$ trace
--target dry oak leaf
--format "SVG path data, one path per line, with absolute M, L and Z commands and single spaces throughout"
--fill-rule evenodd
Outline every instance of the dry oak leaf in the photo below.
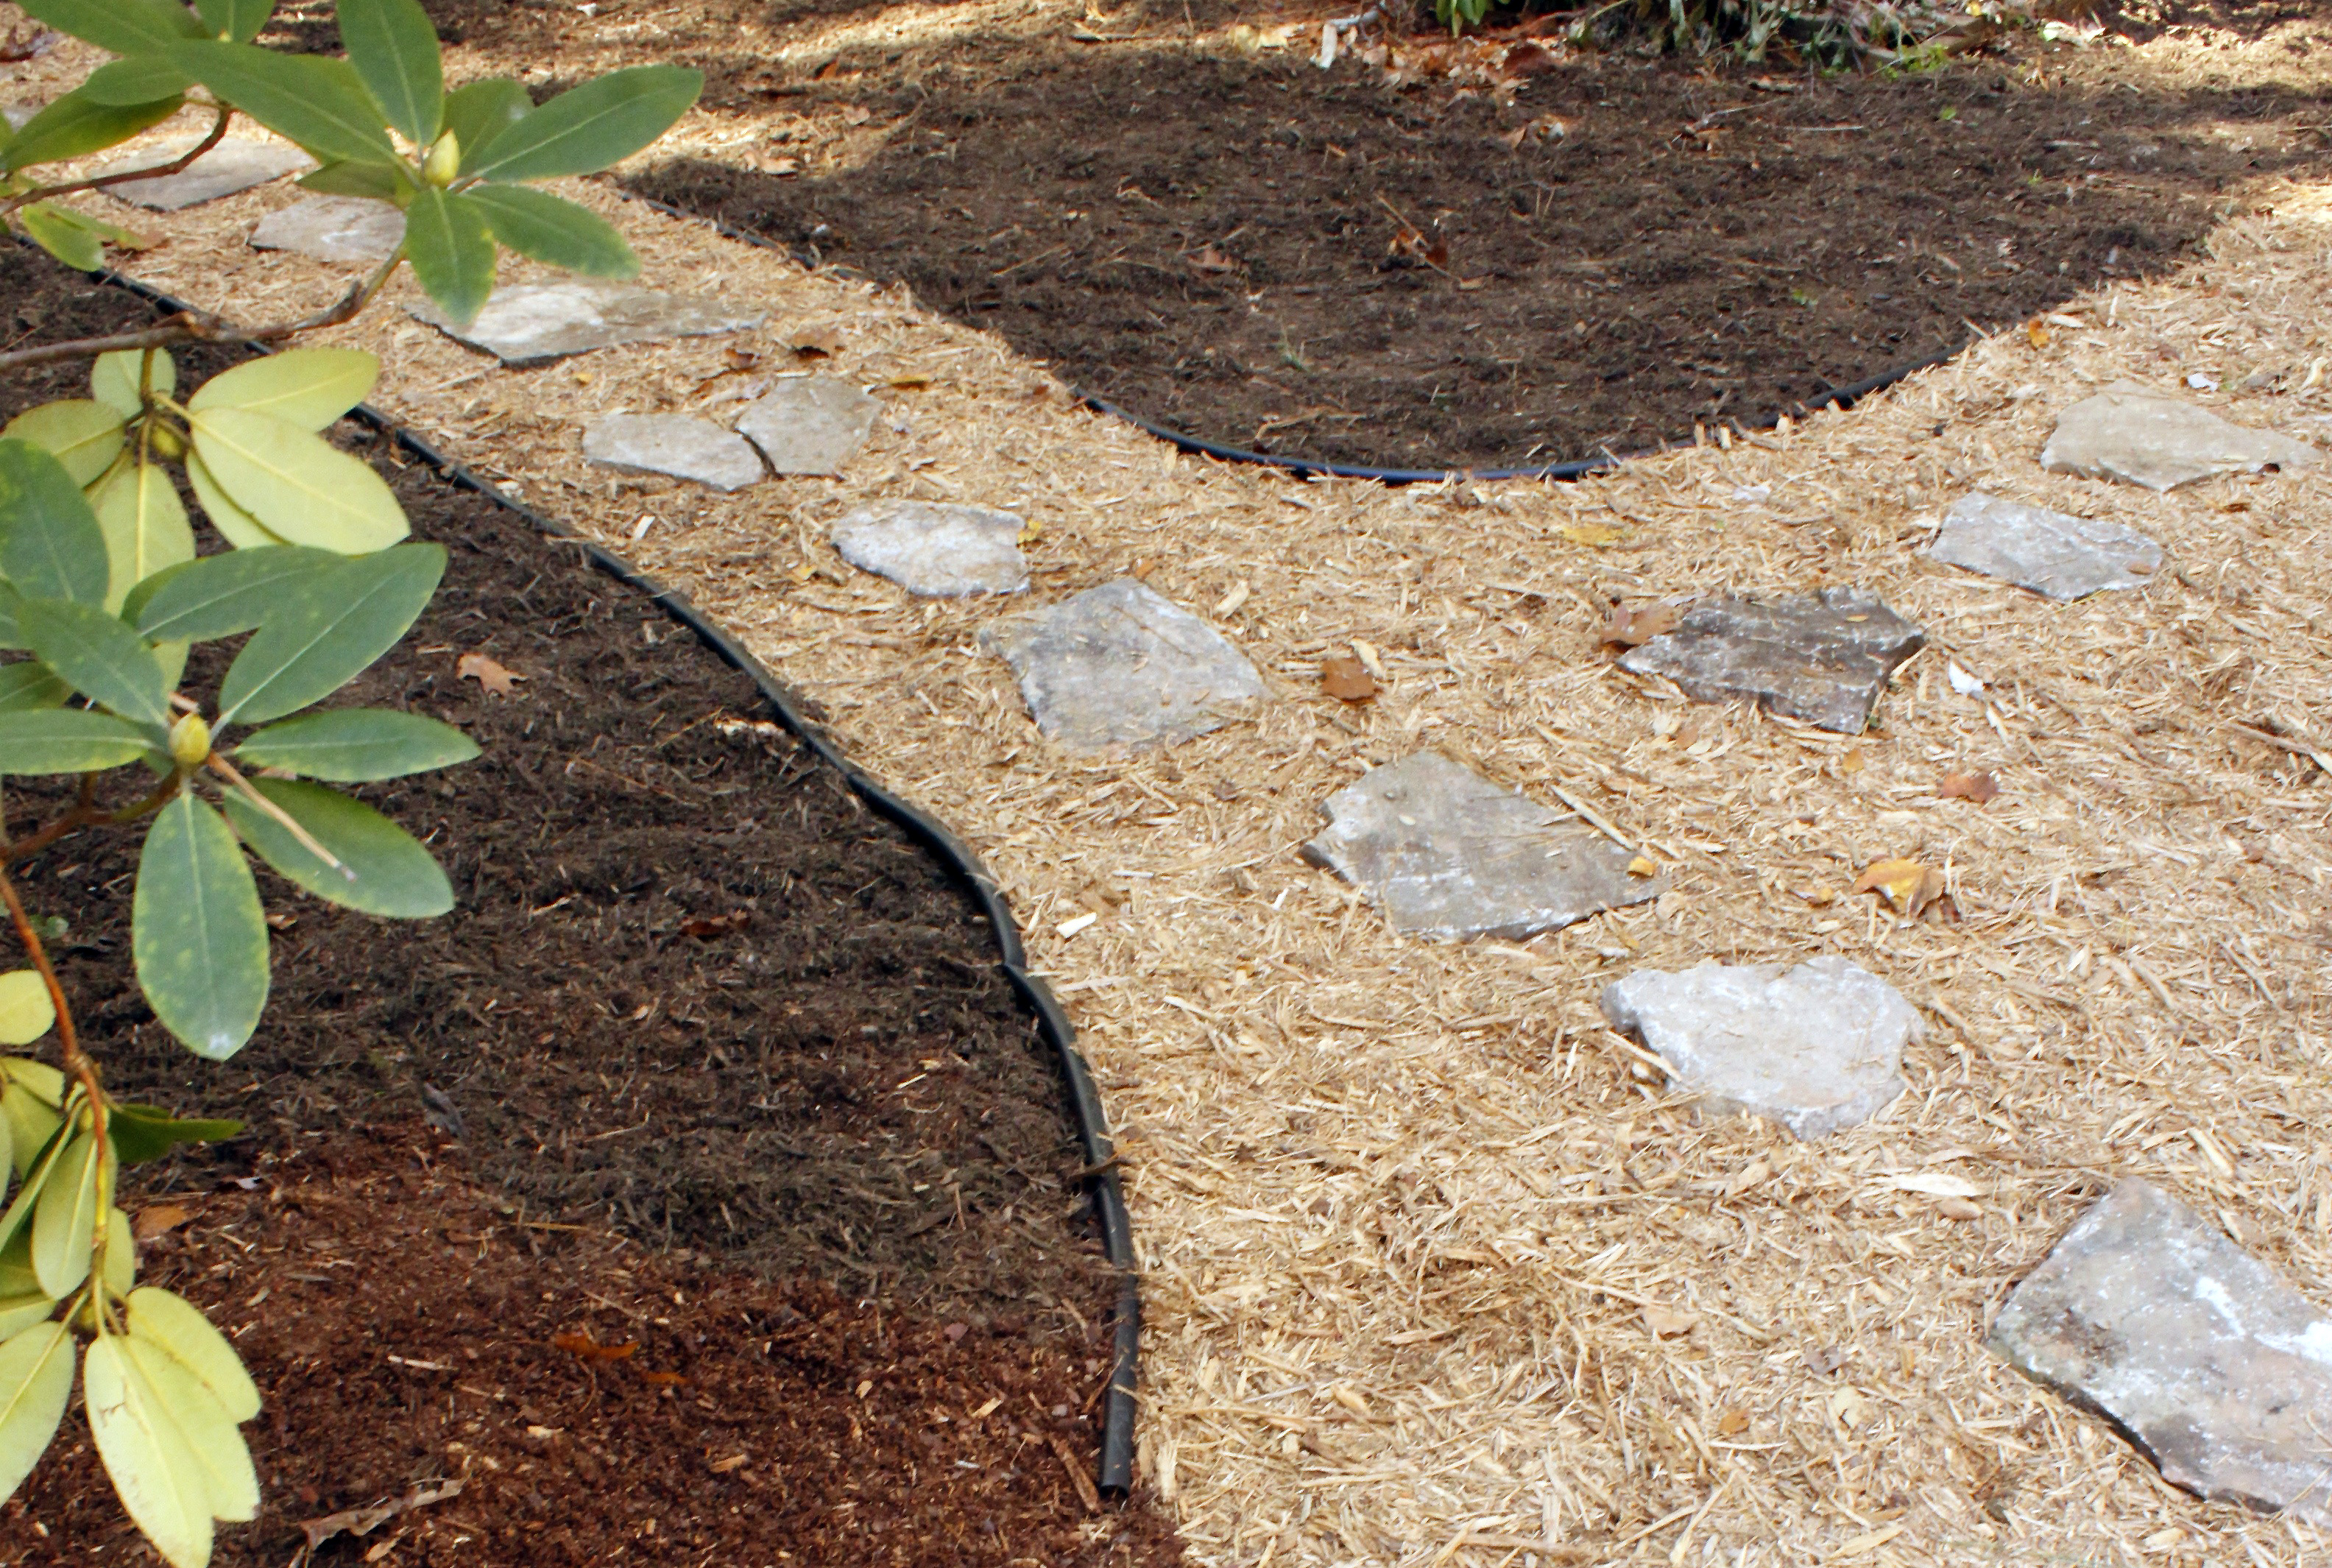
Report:
M 636 1341 L 616 1345 L 601 1345 L 588 1331 L 559 1334 L 550 1342 L 555 1348 L 567 1352 L 588 1362 L 604 1362 L 626 1360 L 635 1354 L 639 1347 Z
M 141 1209 L 132 1220 L 132 1232 L 134 1239 L 141 1244 L 148 1243 L 184 1224 L 192 1217 L 189 1210 L 178 1205 L 162 1204 Z
M 1964 798 L 1980 805 L 1987 803 L 2001 794 L 2001 787 L 1995 774 L 1985 772 L 1951 772 L 1945 777 L 1937 789 L 1938 798 Z
M 482 652 L 472 652 L 462 655 L 457 664 L 457 679 L 466 678 L 477 680 L 483 690 L 493 695 L 507 696 L 513 693 L 513 683 L 530 678 L 512 671 Z
M 1656 602 L 1630 609 L 1619 605 L 1612 606 L 1602 633 L 1602 639 L 1606 644 L 1637 646 L 1673 629 L 1681 614 L 1676 606 Z
M 1357 655 L 1335 655 L 1323 660 L 1321 666 L 1321 686 L 1325 694 L 1346 703 L 1358 703 L 1369 702 L 1377 695 L 1380 688 L 1363 662 Z

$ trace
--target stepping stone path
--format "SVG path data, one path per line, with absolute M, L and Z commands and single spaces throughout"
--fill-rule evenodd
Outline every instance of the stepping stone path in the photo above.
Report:
M 2164 551 L 2155 540 L 2118 524 L 2079 518 L 1976 492 L 1958 500 L 1945 515 L 1940 533 L 1927 552 L 1935 559 L 2010 582 L 2058 600 L 2075 600 L 2099 590 L 2143 588 L 2163 563 Z
M 389 203 L 352 197 L 325 196 L 306 200 L 268 215 L 255 226 L 248 244 L 260 250 L 289 250 L 330 263 L 372 264 L 384 261 L 404 240 L 406 216 Z
M 740 416 L 736 428 L 757 446 L 780 475 L 837 476 L 865 443 L 881 406 L 878 400 L 854 386 L 833 378 L 811 376 L 783 378 Z
M 2332 1432 L 2332 1320 L 2183 1204 L 2141 1180 L 2125 1179 L 2083 1216 L 2003 1305 L 1993 1330 L 1993 1346 L 2026 1374 L 2101 1412 L 2138 1442 L 2170 1482 L 2209 1498 L 2289 1510 L 2319 1525 L 2332 1525 L 2327 1442 Z
M 1487 935 L 1517 939 L 1571 924 L 1606 909 L 1645 901 L 1662 891 L 1659 879 L 1629 873 L 1634 852 L 1438 754 L 1421 753 L 1372 770 L 1322 803 L 1331 826 L 1303 847 L 1305 857 L 1365 891 L 1400 932 L 1453 941 Z
M 1027 562 L 1017 546 L 1025 521 L 1010 512 L 975 506 L 903 501 L 879 502 L 852 511 L 836 523 L 829 537 L 840 554 L 855 567 L 889 578 L 912 593 L 925 597 L 961 597 L 978 593 L 1011 594 L 1027 587 Z
M 2063 411 L 2041 454 L 2041 467 L 2050 472 L 2117 480 L 2164 492 L 2217 474 L 2313 465 L 2322 458 L 2317 447 L 2279 434 L 2236 425 L 2188 402 L 2124 381 Z
M 584 454 L 593 462 L 627 471 L 658 473 L 693 481 L 725 492 L 734 492 L 768 477 L 762 462 L 746 440 L 713 423 L 685 416 L 609 416 L 585 427 Z
M 291 174 L 315 168 L 314 161 L 298 148 L 281 143 L 227 137 L 178 174 L 124 183 L 104 188 L 113 197 L 153 211 L 174 211 L 241 192 Z M 100 172 L 108 175 L 167 165 L 190 150 L 197 142 L 185 139 L 167 148 L 142 153 L 133 159 L 106 166 Z
M 1130 578 L 1101 585 L 1054 606 L 1001 619 L 980 631 L 980 644 L 1008 661 L 1038 730 L 1066 747 L 1084 752 L 1178 743 L 1220 728 L 1238 711 L 1266 694 L 1260 674 L 1237 647 L 1192 614 Z
M 1752 1114 L 1779 1122 L 1801 1139 L 1811 1139 L 1867 1122 L 1906 1090 L 1899 1060 L 1904 1046 L 1922 1037 L 1921 1018 L 1895 988 L 1840 956 L 1824 955 L 1787 970 L 1779 965 L 1729 966 L 1708 962 L 1680 972 L 1639 970 L 1604 987 L 1601 1010 L 1615 1029 L 1635 1033 L 1666 1063 L 1679 1085 L 1698 1095 L 1705 1114 Z
M 508 367 L 530 366 L 601 348 L 681 337 L 721 334 L 759 326 L 767 312 L 714 299 L 666 294 L 622 284 L 573 280 L 497 289 L 472 324 L 458 329 L 434 304 L 425 301 L 408 306 L 409 313 L 471 347 L 492 353 Z
M 1690 697 L 1704 702 L 1749 698 L 1777 712 L 1839 733 L 1860 733 L 1894 670 L 1926 645 L 1923 631 L 1862 590 L 1834 587 L 1812 595 L 1763 600 L 1725 597 L 1701 600 L 1687 608 L 1675 628 L 1632 649 L 1619 660 L 1622 669 L 1669 678 Z

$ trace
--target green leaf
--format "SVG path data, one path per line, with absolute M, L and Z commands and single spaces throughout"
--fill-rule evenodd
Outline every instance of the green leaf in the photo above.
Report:
M 41 1191 L 33 1219 L 32 1259 L 42 1290 L 60 1300 L 79 1287 L 88 1276 L 106 1169 L 98 1143 L 83 1130 L 72 1135 Z
M 188 451 L 185 471 L 200 505 L 218 533 L 239 550 L 283 546 L 288 542 L 264 527 L 226 494 L 196 453 Z
M 195 1306 L 167 1290 L 148 1286 L 131 1293 L 127 1299 L 130 1332 L 161 1346 L 187 1367 L 212 1394 L 233 1420 L 238 1423 L 255 1418 L 262 1407 L 261 1397 L 230 1343 Z
M 241 741 L 234 754 L 243 769 L 278 769 L 309 778 L 339 782 L 375 781 L 441 769 L 474 760 L 480 753 L 476 743 L 458 729 L 425 716 L 389 710 L 346 709 L 308 714 L 263 730 Z
M 72 696 L 72 687 L 35 660 L 24 660 L 0 664 L 0 714 L 50 709 L 60 706 Z
M 0 1345 L 0 1503 L 11 1497 L 47 1449 L 68 1406 L 72 1382 L 73 1337 L 62 1322 L 42 1322 L 21 1330 Z
M 155 748 L 153 737 L 120 718 L 84 709 L 54 709 L 43 711 L 0 712 L 0 775 L 31 775 L 88 772 L 119 766 L 135 760 Z M 24 1044 L 0 1028 L 0 1044 Z
M 90 699 L 135 724 L 148 726 L 156 733 L 167 732 L 171 721 L 163 672 L 152 651 L 133 629 L 97 607 L 58 600 L 25 600 L 19 613 L 20 626 L 29 645 L 41 661 Z M 33 715 L 10 720 L 12 726 L 36 722 Z M 36 721 L 53 722 L 53 714 Z
M 109 1107 L 108 1128 L 119 1164 L 128 1165 L 142 1164 L 162 1157 L 182 1143 L 220 1142 L 236 1136 L 245 1125 L 241 1121 L 178 1119 L 160 1108 L 127 1103 L 115 1103 Z
M 494 238 L 509 249 L 534 260 L 590 276 L 630 279 L 640 272 L 640 260 L 620 234 L 603 218 L 578 205 L 545 192 L 512 185 L 483 185 L 464 191 L 459 198 L 481 209 Z
M 50 25 L 117 55 L 130 56 L 166 48 L 180 40 L 198 36 L 201 30 L 194 16 L 174 0 L 24 0 L 22 10 Z
M 442 869 L 421 844 L 372 808 L 317 784 L 272 779 L 253 780 L 256 792 L 284 812 L 342 865 L 337 870 L 298 840 L 286 826 L 237 791 L 225 796 L 225 806 L 235 829 L 267 863 L 294 884 L 320 897 L 369 914 L 403 919 L 431 918 L 453 908 L 453 891 Z
M 105 607 L 117 613 L 131 589 L 157 572 L 193 560 L 196 553 L 195 538 L 184 506 L 168 474 L 158 464 L 141 464 L 118 471 L 94 495 L 94 508 L 104 537 L 110 568 Z
M 321 194 L 381 200 L 403 206 L 409 201 L 416 186 L 399 165 L 375 161 L 339 160 L 328 163 L 294 182 L 303 188 Z
M 464 196 L 426 186 L 416 192 L 406 210 L 406 248 L 416 282 L 458 327 L 473 321 L 493 291 L 496 254 L 485 213 Z
M 215 811 L 184 789 L 159 811 L 143 846 L 133 900 L 133 950 L 141 987 L 162 1024 L 197 1055 L 217 1062 L 228 1059 L 247 1042 L 262 1014 L 269 985 L 267 930 L 253 875 L 231 829 Z
M 149 639 L 214 640 L 254 629 L 284 604 L 286 592 L 307 576 L 345 559 L 334 553 L 302 547 L 277 546 L 206 557 L 170 572 L 135 610 L 134 622 L 139 633 Z
M 190 83 L 185 73 L 158 55 L 119 59 L 100 67 L 84 81 L 79 91 L 96 103 L 119 107 L 136 107 L 179 98 Z
M 212 1517 L 238 1523 L 254 1518 L 258 1510 L 259 1487 L 248 1449 L 225 1410 L 185 1366 L 162 1347 L 133 1331 L 122 1342 L 166 1414 L 182 1435 L 203 1478 Z
M 472 161 L 473 154 L 531 112 L 535 104 L 524 87 L 514 80 L 502 78 L 479 80 L 457 89 L 448 95 L 444 114 L 444 129 L 454 133 L 465 164 Z
M 197 12 L 203 24 L 213 34 L 239 42 L 247 42 L 256 37 L 275 10 L 275 0 L 196 0 Z
M 280 53 L 245 43 L 206 41 L 178 43 L 167 56 L 215 94 L 324 162 L 340 159 L 375 161 L 396 155 L 381 114 L 354 68 L 343 60 Z
M 158 397 L 169 397 L 177 389 L 176 362 L 167 349 L 148 350 L 119 350 L 100 355 L 91 368 L 91 380 L 92 397 L 127 420 L 144 412 L 140 391 L 146 356 L 152 353 L 151 389 Z
M 54 1025 L 55 1018 L 53 1004 L 43 977 L 34 970 L 22 970 L 0 973 L 0 1045 L 21 1046 L 34 1041 Z
M 62 1125 L 58 1107 L 63 1095 L 61 1074 L 43 1064 L 19 1058 L 0 1063 L 0 1119 L 7 1124 L 14 1176 L 26 1177 Z M 29 1270 L 29 1236 L 24 1240 L 25 1268 Z M 6 1174 L 0 1171 L 0 1189 L 5 1189 Z
M 94 234 L 66 217 L 67 210 L 49 202 L 36 202 L 20 208 L 14 215 L 27 235 L 54 258 L 69 267 L 85 272 L 98 272 L 104 264 L 103 245 Z
M 109 569 L 103 536 L 88 502 L 64 465 L 50 453 L 22 440 L 0 438 L 0 577 L 27 600 L 49 598 L 96 604 L 104 598 Z
M 93 1265 L 100 1281 L 112 1296 L 118 1299 L 127 1294 L 135 1283 L 137 1255 L 134 1233 L 129 1217 L 117 1206 L 109 1209 L 100 1257 Z
M 236 506 L 278 539 L 354 555 L 378 551 L 407 535 L 410 526 L 388 485 L 370 466 L 288 420 L 242 408 L 210 408 L 190 415 L 194 453 Z
M 73 158 L 116 145 L 176 113 L 183 101 L 177 97 L 128 107 L 100 102 L 81 90 L 53 100 L 21 129 L 5 151 L 5 166 L 10 174 L 34 164 Z
M 393 646 L 426 606 L 444 569 L 446 551 L 437 544 L 409 544 L 335 564 L 291 587 L 283 609 L 261 626 L 231 664 L 220 687 L 218 723 L 261 724 L 297 711 L 332 693 Z
M 106 472 L 125 445 L 124 416 L 101 400 L 72 399 L 43 404 L 24 411 L 0 430 L 0 439 L 23 440 L 49 453 L 62 463 L 76 486 L 86 486 Z
M 14 1245 L 21 1234 L 26 1238 L 29 1248 L 29 1228 L 45 1186 L 70 1140 L 60 1116 L 51 1136 L 42 1143 L 30 1169 L 26 1171 L 14 1200 L 0 1216 L 0 1250 Z M 11 1127 L 17 1157 L 22 1158 L 24 1143 L 18 1129 Z
M 666 65 L 626 68 L 588 81 L 545 103 L 464 158 L 464 175 L 482 180 L 519 181 L 592 173 L 607 167 L 651 144 L 695 103 L 704 83 L 701 72 Z
M 339 31 L 349 60 L 387 115 L 389 122 L 417 148 L 425 149 L 435 139 L 441 128 L 444 98 L 438 38 L 427 14 L 415 0 L 339 0 L 337 10 Z
M 213 1521 L 207 1476 L 161 1399 L 120 1338 L 102 1334 L 89 1345 L 83 1362 L 84 1401 L 94 1443 L 127 1513 L 171 1568 L 206 1568 L 213 1548 Z
M 0 1343 L 52 1316 L 58 1304 L 42 1291 L 31 1265 L 29 1232 L 25 1232 L 0 1254 Z M 0 1142 L 6 1138 L 7 1119 L 0 1116 Z M 0 1404 L 5 1404 L 5 1396 L 0 1394 Z M 5 1439 L 0 1439 L 0 1447 L 5 1447 Z
M 4 582 L 0 582 L 0 650 L 16 650 L 24 647 L 18 619 L 23 600 L 14 588 Z
M 60 234 L 78 233 L 104 244 L 111 244 L 132 250 L 150 249 L 156 242 L 145 234 L 52 201 L 43 201 L 21 210 L 19 215 L 38 211 L 45 226 Z
M 361 402 L 378 382 L 381 368 L 378 357 L 362 350 L 324 348 L 284 349 L 247 362 L 211 378 L 186 403 L 191 412 L 229 408 L 270 415 L 312 433 L 324 430 Z

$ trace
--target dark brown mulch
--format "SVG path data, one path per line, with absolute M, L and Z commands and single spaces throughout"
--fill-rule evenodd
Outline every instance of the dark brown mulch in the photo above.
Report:
M 685 1350 L 712 1368 L 674 1400 L 731 1401 L 803 1499 L 855 1500 L 867 1539 L 812 1561 L 894 1561 L 900 1541 L 947 1541 L 917 1510 L 989 1506 L 951 1469 L 937 1492 L 874 1485 L 893 1460 L 830 1441 L 852 1404 L 747 1376 L 780 1307 L 814 1315 L 826 1340 L 800 1376 L 834 1382 L 827 1361 L 908 1365 L 951 1323 L 963 1325 L 961 1378 L 999 1376 L 997 1356 L 1029 1368 L 1024 1382 L 1081 1468 L 1094 1464 L 1101 1353 L 1116 1287 L 1078 1188 L 1080 1160 L 1055 1063 L 996 968 L 992 935 L 944 870 L 760 714 L 755 689 L 640 595 L 580 563 L 578 551 L 343 426 L 393 481 L 420 535 L 451 550 L 446 584 L 412 634 L 341 700 L 425 712 L 468 730 L 485 756 L 454 771 L 358 790 L 431 844 L 454 879 L 457 910 L 434 923 L 384 923 L 322 905 L 262 872 L 275 932 L 272 999 L 257 1037 L 227 1066 L 204 1064 L 161 1034 L 130 976 L 128 923 L 137 836 L 85 832 L 26 862 L 20 876 L 37 912 L 70 922 L 59 967 L 115 1090 L 187 1113 L 244 1116 L 244 1136 L 137 1172 L 129 1205 L 196 1202 L 225 1181 L 280 1185 L 282 1168 L 426 1113 L 460 1138 L 424 1155 L 444 1181 L 409 1189 L 382 1176 L 409 1168 L 403 1131 L 332 1200 L 349 1289 L 292 1291 L 259 1330 L 284 1358 L 260 1369 L 276 1424 L 253 1440 L 272 1491 L 267 1521 L 235 1535 L 234 1561 L 281 1563 L 287 1520 L 397 1490 L 439 1433 L 443 1406 L 383 1370 L 382 1354 L 508 1314 L 506 1351 L 522 1360 L 622 1268 L 720 1307 L 692 1317 Z M 705 1460 L 693 1426 L 645 1425 L 625 1464 L 552 1487 L 549 1466 L 492 1516 L 496 1549 L 469 1563 L 580 1562 L 619 1516 L 721 1543 L 732 1497 L 692 1493 Z M 147 309 L 14 248 L 0 251 L 0 339 L 13 344 L 119 329 Z M 31 1522 L 73 1509 L 53 1551 L 79 1551 L 89 1519 L 119 1517 L 104 1492 L 43 1479 L 0 1514 L 0 1563 L 67 1559 L 12 1556 Z M 320 1275 L 288 1232 L 248 1255 L 210 1237 L 183 1277 L 232 1278 L 239 1301 L 275 1289 L 268 1267 Z M 428 1238 L 494 1230 L 528 1248 L 483 1257 L 440 1324 L 444 1261 Z M 0 416 L 81 389 L 80 368 L 25 375 L 0 388 Z M 1057 1488 L 1037 1485 L 999 1526 L 1027 1532 L 1078 1494 L 1055 1453 Z M 1100 1561 L 1115 1530 L 1132 1531 L 1146 1563 L 1177 1554 L 1137 1506 L 1096 1533 L 1085 1560 Z M 984 1428 L 956 1458 L 1009 1468 L 1017 1436 Z M 456 673 L 474 651 L 520 677 L 504 697 Z M 578 1521 L 572 1557 L 553 1556 L 523 1521 Z M 232 645 L 199 649 L 183 690 L 209 693 Z M 20 833 L 60 798 L 11 789 L 9 827 Z M 747 1540 L 775 1553 L 801 1518 L 775 1512 Z M 288 1219 L 268 1209 L 237 1231 L 245 1246 Z M 624 1250 L 578 1239 L 547 1264 L 534 1243 L 614 1236 Z M 219 366 L 214 356 L 184 354 L 183 387 Z M 894 1458 L 928 1469 L 918 1440 L 901 1439 Z
M 571 1568 L 605 1563 L 769 1565 L 1168 1564 L 1180 1555 L 1170 1529 L 1152 1509 L 1087 1503 L 1094 1420 L 1081 1395 L 1101 1385 L 1110 1348 L 1104 1327 L 1061 1334 L 1016 1313 L 980 1321 L 903 1313 L 806 1280 L 777 1284 L 597 1235 L 530 1229 L 459 1174 L 464 1154 L 416 1119 L 261 1159 L 253 1190 L 177 1198 L 183 1223 L 146 1248 L 148 1276 L 190 1296 L 234 1335 L 268 1401 L 248 1428 L 267 1501 L 260 1522 L 222 1528 L 219 1563 L 282 1565 L 301 1544 L 301 1522 L 461 1481 L 459 1495 L 392 1516 L 364 1538 L 341 1535 L 318 1553 L 318 1564 L 355 1564 L 388 1542 L 394 1564 Z M 142 1559 L 76 1417 L 18 1498 L 0 1507 L 0 1563 L 25 1567 Z

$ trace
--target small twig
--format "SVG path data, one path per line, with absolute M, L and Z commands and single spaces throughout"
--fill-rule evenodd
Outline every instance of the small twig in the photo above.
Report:
M 240 328 L 209 312 L 183 311 L 153 328 L 0 353 L 0 373 L 118 350 L 158 349 L 191 342 L 261 344 L 337 325 L 353 319 L 371 301 L 406 256 L 402 244 L 369 277 L 351 286 L 339 301 L 326 310 L 297 320 L 255 329 Z
M 256 790 L 244 775 L 224 758 L 214 754 L 207 760 L 207 765 L 225 779 L 256 808 L 275 820 L 294 837 L 301 845 L 352 883 L 357 880 L 356 874 L 310 834 L 306 829 L 279 806 Z
M 85 778 L 82 800 L 71 810 L 22 839 L 7 842 L 0 849 L 0 868 L 29 857 L 83 827 L 126 825 L 158 808 L 175 796 L 180 784 L 175 775 L 140 800 L 114 811 L 93 808 L 93 776 Z
M 19 194 L 0 204 L 0 216 L 7 215 L 32 203 L 81 191 L 100 189 L 125 183 L 166 177 L 181 173 L 221 141 L 234 112 L 231 107 L 220 104 L 218 117 L 208 133 L 190 150 L 172 162 L 39 187 Z

